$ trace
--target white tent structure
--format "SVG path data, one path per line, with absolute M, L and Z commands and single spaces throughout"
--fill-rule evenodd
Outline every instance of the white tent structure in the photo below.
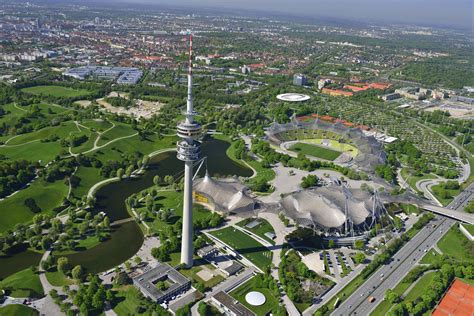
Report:
M 288 216 L 294 219 L 298 224 L 318 230 L 329 235 L 340 235 L 359 234 L 369 230 L 383 211 L 380 203 L 374 203 L 374 196 L 362 190 L 350 190 L 344 187 L 335 185 L 331 185 L 327 187 L 322 187 L 310 190 L 304 190 L 295 192 L 286 196 L 281 200 L 281 204 Z
M 214 209 L 216 211 L 224 213 L 231 213 L 233 214 L 253 211 L 255 207 L 255 200 L 247 195 L 248 188 L 236 180 L 218 180 L 211 178 L 207 173 L 205 177 L 195 180 L 193 187 L 195 194 L 205 197 Z

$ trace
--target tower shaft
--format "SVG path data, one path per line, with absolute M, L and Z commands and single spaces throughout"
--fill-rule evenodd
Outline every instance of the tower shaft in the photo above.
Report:
M 193 245 L 192 202 L 192 189 L 193 167 L 193 161 L 185 161 L 184 184 L 183 208 L 182 229 L 182 233 L 181 256 L 181 263 L 190 268 L 193 264 Z

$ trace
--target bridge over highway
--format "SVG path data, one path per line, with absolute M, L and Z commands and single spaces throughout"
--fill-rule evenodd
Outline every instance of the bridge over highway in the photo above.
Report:
M 454 219 L 458 221 L 464 222 L 469 224 L 474 225 L 474 214 L 470 214 L 466 212 L 462 211 L 458 211 L 453 209 L 448 208 L 434 205 L 426 203 L 422 203 L 417 205 L 419 208 L 447 217 Z
M 464 212 L 464 208 L 474 197 L 474 183 L 470 185 L 456 197 L 448 207 L 440 206 L 428 201 L 408 192 L 400 195 L 393 196 L 385 192 L 379 194 L 380 199 L 385 202 L 392 202 L 410 204 L 414 205 L 424 210 L 432 212 L 455 220 L 474 225 L 474 214 Z

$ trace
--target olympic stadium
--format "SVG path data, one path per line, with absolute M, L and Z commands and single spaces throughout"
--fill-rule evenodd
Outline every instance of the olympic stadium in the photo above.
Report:
M 313 189 L 294 192 L 283 197 L 280 203 L 286 214 L 300 225 L 314 229 L 326 236 L 336 236 L 361 235 L 370 230 L 381 218 L 385 211 L 383 204 L 378 200 L 377 196 L 360 189 L 350 189 L 344 186 L 332 185 L 325 187 L 320 187 Z
M 386 160 L 386 155 L 382 148 L 382 144 L 373 136 L 366 136 L 359 127 L 354 127 L 353 124 L 343 121 L 337 120 L 330 122 L 317 118 L 304 120 L 293 117 L 290 123 L 283 124 L 273 123 L 266 132 L 268 139 L 272 144 L 285 149 L 288 149 L 287 143 L 298 140 L 304 142 L 312 142 L 317 146 L 332 149 L 342 153 L 334 162 L 354 167 L 365 172 L 373 174 L 376 166 L 380 164 L 384 164 Z

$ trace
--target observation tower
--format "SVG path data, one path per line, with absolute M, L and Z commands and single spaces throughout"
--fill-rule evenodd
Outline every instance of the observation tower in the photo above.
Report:
M 194 122 L 194 117 L 196 113 L 193 108 L 192 85 L 192 35 L 190 35 L 189 40 L 189 51 L 188 80 L 187 105 L 186 110 L 184 114 L 186 118 L 177 125 L 177 135 L 182 139 L 177 142 L 177 158 L 184 162 L 184 186 L 183 209 L 182 237 L 181 252 L 181 263 L 188 268 L 193 266 L 193 235 L 192 212 L 192 204 L 193 166 L 194 162 L 198 160 L 200 155 L 200 142 L 196 140 L 201 136 L 201 127 L 198 123 Z

